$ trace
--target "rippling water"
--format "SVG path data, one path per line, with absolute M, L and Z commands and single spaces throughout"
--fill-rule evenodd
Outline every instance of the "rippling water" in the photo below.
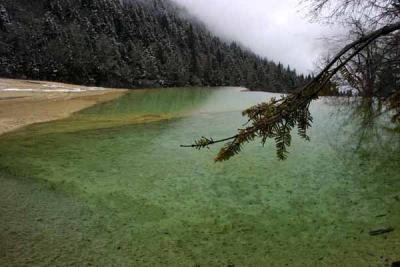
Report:
M 224 137 L 231 134 L 246 121 L 241 116 L 241 110 L 273 96 L 266 93 L 242 92 L 238 88 L 194 89 L 180 88 L 132 92 L 115 101 L 90 108 L 65 120 L 31 126 L 0 138 L 0 266 L 87 266 L 384 266 L 400 259 L 400 170 L 399 137 L 384 118 L 373 124 L 362 124 L 363 115 L 354 107 L 333 99 L 323 99 L 311 105 L 314 119 L 310 143 L 295 137 L 287 161 L 277 161 L 272 141 L 264 147 L 257 143 L 249 144 L 240 155 L 225 163 L 213 163 L 218 147 L 202 151 L 179 148 L 180 144 L 190 143 L 201 136 Z M 371 237 L 369 231 L 394 227 L 393 233 Z

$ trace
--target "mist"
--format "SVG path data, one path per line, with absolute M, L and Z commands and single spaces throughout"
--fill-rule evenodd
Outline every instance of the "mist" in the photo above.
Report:
M 173 0 L 177 3 L 183 6 L 192 14 L 204 22 L 212 32 L 223 38 L 236 41 L 259 55 L 274 61 L 296 68 L 297 71 L 304 73 L 309 73 L 313 71 L 318 60 L 324 51 L 324 47 L 322 38 L 333 33 L 335 30 L 327 26 L 309 22 L 309 19 L 306 17 L 307 11 L 305 7 L 300 5 L 298 0 L 220 0 Z

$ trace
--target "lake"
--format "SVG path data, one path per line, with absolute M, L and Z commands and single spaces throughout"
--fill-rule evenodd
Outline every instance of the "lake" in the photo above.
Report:
M 333 98 L 324 98 L 313 103 L 311 108 L 314 120 L 310 133 L 311 141 L 307 142 L 295 136 L 287 161 L 278 161 L 274 144 L 271 140 L 264 147 L 258 142 L 247 145 L 241 154 L 224 163 L 213 163 L 219 146 L 200 151 L 179 147 L 203 136 L 217 138 L 230 136 L 247 121 L 241 115 L 241 110 L 277 95 L 267 93 L 243 91 L 239 88 L 176 88 L 133 91 L 114 101 L 95 106 L 75 114 L 68 119 L 33 125 L 0 137 L 0 266 L 7 266 L 255 266 L 385 266 L 400 258 L 400 140 L 386 118 L 365 124 L 366 112 L 355 105 Z M 394 227 L 393 233 L 371 236 L 369 232 Z

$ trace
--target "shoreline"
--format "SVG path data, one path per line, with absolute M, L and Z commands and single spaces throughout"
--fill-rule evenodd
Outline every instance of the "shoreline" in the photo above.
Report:
M 110 101 L 118 98 L 127 93 L 129 89 L 120 89 L 96 87 L 89 87 L 55 82 L 9 79 L 4 79 L 0 78 L 0 136 L 7 133 L 17 130 L 32 124 L 52 121 L 66 118 L 77 112 L 94 105 Z

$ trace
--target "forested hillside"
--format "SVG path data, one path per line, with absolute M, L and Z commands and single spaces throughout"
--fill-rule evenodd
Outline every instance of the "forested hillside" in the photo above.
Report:
M 0 4 L 0 77 L 24 78 L 59 81 L 89 85 L 136 88 L 137 87 L 202 85 L 208 86 L 231 85 L 280 92 L 285 92 L 304 82 L 304 77 L 297 75 L 294 70 L 261 58 L 236 44 L 224 42 L 209 32 L 203 24 L 193 19 L 181 8 L 167 0 L 150 0 L 146 1 L 134 0 L 3 0 Z

